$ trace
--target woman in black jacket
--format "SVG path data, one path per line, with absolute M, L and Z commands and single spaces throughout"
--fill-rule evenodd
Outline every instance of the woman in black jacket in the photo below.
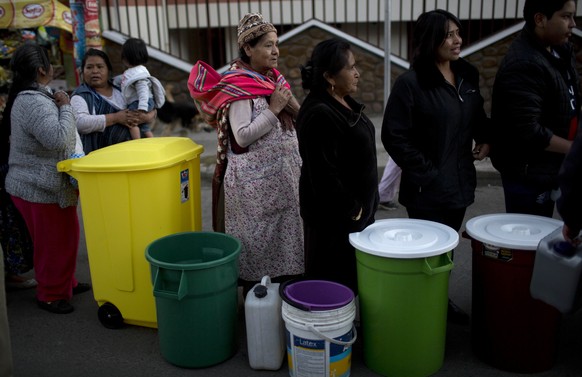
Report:
M 363 230 L 374 221 L 374 216 L 378 203 L 378 191 L 377 161 L 375 145 L 375 127 L 363 112 L 364 106 L 353 99 L 350 95 L 356 92 L 360 75 L 355 65 L 355 60 L 349 44 L 336 38 L 320 42 L 313 51 L 310 61 L 302 68 L 303 88 L 311 90 L 300 109 L 297 120 L 297 127 L 300 153 L 303 161 L 300 179 L 300 207 L 305 229 L 305 263 L 307 277 L 331 280 L 346 285 L 357 293 L 356 264 L 354 247 L 349 243 L 349 233 Z
M 418 18 L 413 37 L 413 48 L 412 69 L 398 77 L 391 92 L 384 116 L 381 135 L 383 144 L 389 154 L 402 169 L 399 202 L 406 207 L 409 217 L 442 223 L 458 231 L 462 224 L 467 207 L 473 203 L 476 183 L 475 159 L 481 160 L 488 155 L 487 132 L 488 119 L 483 109 L 483 100 L 479 90 L 479 75 L 477 69 L 460 58 L 462 39 L 460 35 L 460 22 L 456 16 L 443 10 L 434 10 L 423 14 Z
M 412 69 L 402 75 L 396 80 L 387 104 L 382 127 L 382 142 L 389 154 L 402 169 L 402 174 L 399 201 L 406 207 L 409 217 L 438 221 L 459 231 L 467 207 L 473 203 L 476 184 L 475 158 L 481 160 L 488 154 L 489 146 L 485 143 L 488 120 L 483 109 L 483 99 L 479 91 L 479 75 L 475 68 L 459 57 L 462 40 L 460 36 L 460 21 L 453 15 L 441 9 L 421 14 L 414 31 Z M 473 149 L 473 139 L 477 143 Z

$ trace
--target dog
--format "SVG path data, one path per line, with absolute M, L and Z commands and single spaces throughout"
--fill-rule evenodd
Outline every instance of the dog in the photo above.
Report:
M 152 129 L 157 128 L 160 124 L 163 128 L 161 134 L 163 136 L 169 136 L 180 126 L 180 132 L 183 136 L 187 135 L 189 130 L 196 132 L 203 130 L 209 132 L 213 130 L 211 126 L 207 125 L 193 102 L 176 102 L 172 93 L 173 87 L 172 83 L 165 86 L 166 96 L 166 100 L 163 106 L 157 110 L 157 117 Z

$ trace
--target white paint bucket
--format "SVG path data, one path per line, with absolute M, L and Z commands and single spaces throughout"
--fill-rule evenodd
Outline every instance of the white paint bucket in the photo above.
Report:
M 350 292 L 352 298 L 348 303 L 344 303 L 339 307 L 327 310 L 313 310 L 303 305 L 307 302 L 299 297 L 300 304 L 294 305 L 293 298 L 283 295 L 282 316 L 285 323 L 289 371 L 290 377 L 323 377 L 336 376 L 346 377 L 350 376 L 352 345 L 358 337 L 353 323 L 356 315 L 356 306 L 350 289 L 337 283 L 313 280 L 299 282 L 306 287 L 312 282 L 316 288 L 323 288 L 326 284 L 329 285 L 327 292 L 343 288 Z M 321 309 L 318 303 L 314 303 L 317 309 Z M 298 297 L 295 292 L 294 297 Z

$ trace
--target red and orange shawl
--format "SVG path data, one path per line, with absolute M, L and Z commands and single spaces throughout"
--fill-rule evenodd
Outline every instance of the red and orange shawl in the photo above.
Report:
M 290 87 L 283 75 L 274 68 L 265 76 L 253 70 L 246 64 L 240 60 L 235 60 L 228 71 L 221 75 L 205 62 L 201 61 L 196 62 L 191 71 L 188 82 L 188 86 L 191 96 L 207 122 L 217 129 L 218 144 L 216 165 L 212 185 L 213 190 L 212 201 L 213 229 L 217 231 L 219 218 L 217 214 L 220 189 L 222 185 L 227 163 L 226 153 L 229 143 L 229 129 L 228 110 L 231 103 L 238 100 L 251 99 L 263 96 L 268 97 L 272 94 L 277 84 L 281 84 L 288 88 Z M 284 129 L 293 129 L 293 120 L 291 114 L 286 111 L 281 111 L 278 117 Z

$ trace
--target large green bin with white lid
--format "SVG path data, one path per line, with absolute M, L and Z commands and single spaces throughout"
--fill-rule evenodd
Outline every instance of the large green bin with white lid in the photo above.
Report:
M 349 234 L 350 242 L 356 249 L 359 297 L 364 346 L 364 362 L 372 370 L 385 376 L 425 377 L 437 372 L 443 364 L 445 347 L 449 273 L 453 267 L 450 252 L 458 245 L 459 237 L 456 231 L 445 225 L 430 221 L 411 219 L 387 219 L 377 221 L 361 232 Z

